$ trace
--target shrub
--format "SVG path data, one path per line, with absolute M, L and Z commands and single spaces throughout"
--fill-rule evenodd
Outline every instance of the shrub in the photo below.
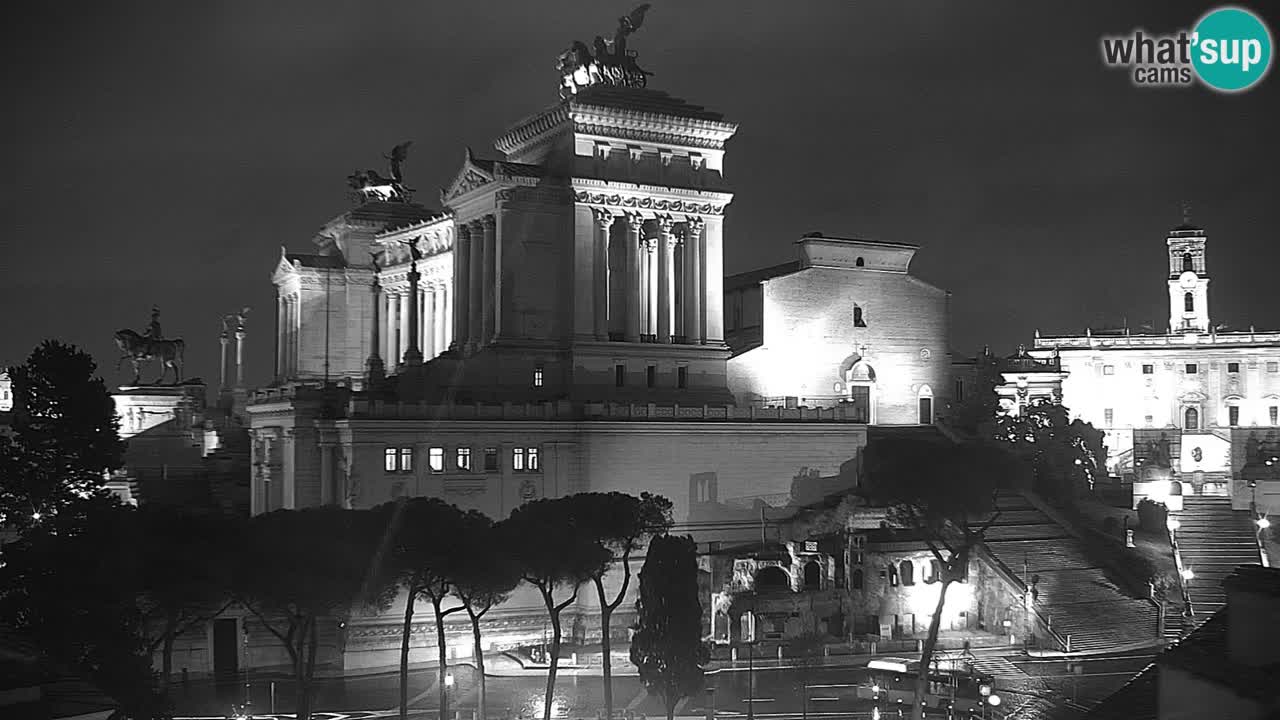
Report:
M 1167 525 L 1168 509 L 1164 504 L 1146 498 L 1140 502 L 1137 509 L 1140 527 L 1146 531 L 1156 533 L 1164 531 Z

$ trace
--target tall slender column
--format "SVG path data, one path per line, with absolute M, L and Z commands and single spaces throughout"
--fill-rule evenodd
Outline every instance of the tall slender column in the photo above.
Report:
M 451 299 L 452 303 L 453 328 L 451 342 L 451 347 L 461 348 L 466 345 L 469 338 L 469 324 L 470 320 L 468 303 L 470 283 L 470 267 L 471 231 L 470 224 L 461 224 L 456 227 L 454 258 L 454 287 L 456 291 Z
M 703 297 L 706 304 L 703 315 L 704 323 L 704 334 L 707 344 L 722 345 L 724 340 L 723 287 L 722 217 L 707 218 L 703 233 L 702 275 L 705 286 Z
M 297 307 L 296 296 L 291 294 L 287 299 L 286 311 L 287 315 L 287 341 L 286 364 L 286 375 L 291 377 L 296 375 L 297 367 Z
M 371 285 L 372 297 L 372 309 L 370 347 L 370 354 L 366 361 L 367 383 L 371 386 L 378 384 L 384 377 L 385 369 L 380 352 L 381 334 L 381 318 L 380 307 L 382 302 L 381 287 L 376 272 Z
M 647 310 L 645 321 L 645 334 L 652 336 L 656 336 L 658 332 L 658 316 L 659 312 L 658 293 L 658 258 L 657 247 L 660 240 L 656 237 L 645 240 L 645 263 L 646 271 L 645 275 Z
M 669 344 L 672 336 L 674 299 L 673 285 L 674 281 L 674 250 L 675 238 L 673 234 L 674 221 L 669 217 L 661 217 L 657 222 L 659 234 L 656 239 L 657 247 L 656 257 L 658 266 L 657 279 L 657 342 Z
M 220 352 L 220 378 L 219 391 L 225 391 L 227 387 L 226 378 L 226 367 L 227 355 L 228 335 L 224 320 L 224 330 L 219 334 Z
M 422 291 L 423 317 L 423 340 L 424 358 L 433 358 L 438 353 L 436 342 L 436 303 L 435 299 L 438 294 L 438 289 L 434 286 L 429 286 Z
M 397 335 L 399 344 L 397 356 L 398 362 L 403 362 L 410 348 L 409 344 L 411 328 L 411 320 L 416 319 L 411 316 L 412 308 L 411 299 L 408 290 L 403 290 L 398 293 L 399 306 L 397 317 L 398 331 Z
M 286 325 L 285 316 L 285 305 L 283 296 L 278 294 L 277 299 L 276 350 L 275 371 L 275 375 L 278 381 L 284 374 L 284 366 L 283 362 L 285 350 L 284 335 Z
M 479 339 L 483 334 L 483 307 L 484 279 L 482 270 L 485 266 L 484 245 L 484 225 L 478 220 L 471 223 L 471 255 L 469 259 L 469 291 L 467 297 L 468 331 L 467 344 L 473 350 L 479 346 Z
M 614 214 L 610 211 L 602 209 L 593 209 L 594 218 L 596 223 L 595 280 L 595 332 L 597 340 L 609 340 L 610 281 L 617 282 L 609 277 L 609 252 L 610 230 L 615 220 Z
M 404 356 L 404 364 L 411 367 L 421 365 L 423 361 L 423 357 L 420 347 L 420 309 L 419 286 L 421 275 L 417 269 L 416 260 L 411 262 L 410 270 L 408 274 L 409 286 L 406 302 L 408 313 L 407 321 L 405 325 L 407 331 L 406 348 Z
M 441 340 L 439 346 L 442 352 L 453 344 L 453 324 L 447 320 L 453 317 L 453 285 L 447 281 L 442 286 L 442 304 L 441 321 L 439 329 Z
M 641 283 L 641 258 L 642 252 L 640 235 L 643 224 L 643 218 L 636 214 L 627 214 L 625 218 L 627 235 L 625 244 L 626 258 L 626 304 L 627 313 L 625 338 L 627 342 L 639 342 L 641 323 L 641 305 L 643 298 Z
M 700 263 L 703 223 L 702 218 L 692 217 L 686 221 L 686 232 L 683 244 L 684 272 L 684 333 L 689 344 L 700 344 L 702 340 L 701 308 L 702 304 L 701 261 Z
M 495 338 L 497 328 L 496 317 L 497 309 L 496 298 L 498 272 L 499 274 L 496 239 L 496 219 L 494 215 L 486 215 L 481 220 L 484 240 L 483 299 L 482 309 L 483 315 L 481 344 L 488 344 Z
M 388 303 L 388 315 L 387 319 L 388 335 L 388 355 L 387 359 L 389 369 L 394 369 L 398 361 L 400 352 L 399 329 L 399 321 L 400 307 L 398 294 L 393 290 L 387 289 Z
M 236 378 L 235 389 L 239 390 L 244 388 L 243 377 L 243 355 L 246 332 L 243 326 L 238 326 L 235 333 L 236 343 Z

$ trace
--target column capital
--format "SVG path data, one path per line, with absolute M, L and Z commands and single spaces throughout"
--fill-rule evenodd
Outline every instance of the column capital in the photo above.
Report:
M 633 231 L 638 232 L 642 227 L 646 219 L 637 213 L 626 213 L 625 217 L 628 227 Z
M 488 214 L 481 217 L 478 222 L 483 229 L 487 231 L 493 231 L 496 227 L 496 217 L 492 214 Z
M 593 217 L 595 221 L 601 229 L 608 230 L 613 224 L 618 217 L 613 211 L 602 208 L 592 208 Z
M 470 239 L 471 230 L 469 221 L 465 223 L 456 223 L 455 236 L 457 239 L 468 240 Z
M 687 231 L 693 233 L 700 233 L 706 224 L 703 218 L 699 216 L 688 216 L 685 220 Z
M 665 237 L 670 237 L 673 231 L 676 222 L 671 216 L 657 216 L 656 221 L 660 233 Z

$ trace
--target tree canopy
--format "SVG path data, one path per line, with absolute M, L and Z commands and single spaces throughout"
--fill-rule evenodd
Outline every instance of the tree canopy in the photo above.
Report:
M 997 418 L 995 425 L 995 438 L 1025 462 L 1032 472 L 1035 490 L 1051 499 L 1070 502 L 1080 491 L 1091 490 L 1097 480 L 1106 476 L 1107 449 L 1104 443 L 1105 433 L 1078 419 L 1071 421 L 1068 409 L 1060 403 L 1043 400 L 1029 404 L 1020 415 L 1003 415 Z
M 670 720 L 679 701 L 697 692 L 704 685 L 704 667 L 710 660 L 709 648 L 702 641 L 702 610 L 699 594 L 696 547 L 691 537 L 675 537 L 663 535 L 652 539 L 641 573 L 636 625 L 630 652 L 631 659 L 638 669 L 642 684 L 653 694 L 662 698 Z

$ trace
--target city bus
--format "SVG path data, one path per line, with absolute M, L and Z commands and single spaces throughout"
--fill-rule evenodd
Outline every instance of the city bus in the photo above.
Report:
M 979 717 L 988 709 L 998 706 L 1002 699 L 995 693 L 993 677 L 976 672 L 968 662 L 951 659 L 938 659 L 929 673 L 924 700 L 927 717 L 952 718 L 956 720 Z M 857 688 L 857 697 L 876 702 L 873 712 L 873 720 L 910 716 L 912 704 L 915 700 L 915 682 L 920 666 L 917 660 L 889 657 L 870 660 L 865 669 L 865 676 Z

